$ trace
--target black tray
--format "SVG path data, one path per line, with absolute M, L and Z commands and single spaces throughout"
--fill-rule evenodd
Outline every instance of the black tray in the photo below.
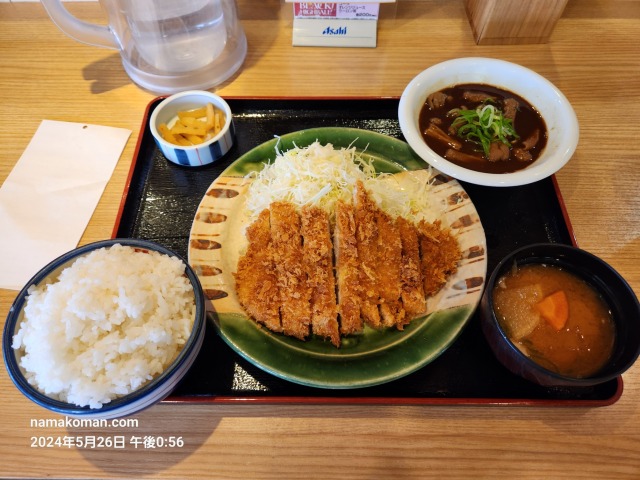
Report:
M 275 377 L 252 365 L 237 354 L 219 338 L 209 320 L 203 347 L 192 368 L 166 401 L 221 403 L 230 402 L 297 403 L 507 404 L 530 405 L 596 406 L 610 405 L 619 399 L 622 392 L 621 377 L 594 387 L 568 388 L 542 388 L 513 375 L 496 361 L 484 340 L 476 312 L 458 340 L 435 361 L 408 376 L 379 386 L 348 390 L 328 390 L 298 385 Z M 113 236 L 146 239 L 162 244 L 186 258 L 190 228 L 199 203 L 212 181 L 231 163 L 244 153 L 277 135 L 314 127 L 350 127 L 371 130 L 403 140 L 397 119 L 398 98 L 318 99 L 270 99 L 226 98 L 234 114 L 237 136 L 235 145 L 222 160 L 208 166 L 195 168 L 178 166 L 166 160 L 158 150 L 148 127 L 148 118 L 162 98 L 150 102 L 143 122 L 142 129 Z M 486 233 L 489 273 L 504 255 L 522 245 L 546 241 L 575 244 L 570 224 L 554 176 L 527 186 L 502 188 L 491 188 L 462 183 L 478 211 Z

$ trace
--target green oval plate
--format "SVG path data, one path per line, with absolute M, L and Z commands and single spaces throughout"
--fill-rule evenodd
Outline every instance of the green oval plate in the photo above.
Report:
M 212 184 L 200 203 L 191 229 L 188 253 L 190 265 L 194 268 L 211 303 L 211 311 L 218 333 L 231 348 L 256 366 L 278 377 L 307 386 L 337 389 L 364 387 L 385 383 L 409 374 L 433 361 L 457 339 L 479 303 L 486 276 L 486 240 L 480 220 L 471 200 L 457 181 L 427 167 L 405 142 L 370 131 L 346 128 L 316 128 L 283 135 L 256 147 L 235 161 Z M 240 251 L 247 245 L 244 233 L 248 220 L 244 212 L 245 193 L 250 181 L 244 178 L 247 173 L 258 170 L 276 158 L 276 152 L 307 146 L 317 140 L 323 144 L 331 143 L 335 148 L 354 146 L 366 158 L 371 159 L 379 172 L 395 173 L 400 185 L 403 176 L 424 176 L 425 180 L 436 177 L 431 192 L 435 204 L 440 205 L 437 215 L 457 236 L 464 256 L 456 273 L 439 293 L 428 300 L 427 314 L 414 320 L 403 331 L 393 330 L 378 331 L 366 328 L 364 334 L 343 338 L 339 349 L 322 339 L 314 338 L 304 342 L 268 331 L 246 316 L 236 297 L 234 275 Z

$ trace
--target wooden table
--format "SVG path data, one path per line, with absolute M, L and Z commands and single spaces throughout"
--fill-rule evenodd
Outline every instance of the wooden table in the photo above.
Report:
M 133 417 L 138 425 L 100 429 L 66 427 L 40 428 L 30 425 L 33 419 L 59 418 L 26 400 L 11 383 L 4 368 L 0 369 L 0 477 L 254 478 L 511 478 L 640 478 L 640 362 L 624 375 L 624 395 L 612 406 L 597 408 L 300 405 L 296 406 L 160 404 Z M 240 15 L 248 36 L 249 53 L 241 72 L 216 90 L 222 95 L 271 96 L 399 96 L 412 77 L 433 63 L 461 56 L 490 56 L 512 61 L 536 70 L 558 86 L 572 102 L 582 127 L 579 147 L 570 163 L 557 175 L 579 245 L 610 262 L 640 294 L 640 143 L 638 139 L 640 107 L 640 4 L 633 0 L 571 0 L 547 45 L 476 46 L 460 0 L 400 1 L 391 18 L 380 22 L 377 49 L 292 48 L 291 43 L 291 17 L 277 0 L 239 1 Z M 134 86 L 125 75 L 116 52 L 76 43 L 58 31 L 38 3 L 1 3 L 0 8 L 0 181 L 5 180 L 42 119 L 85 122 L 127 128 L 133 132 L 81 242 L 85 243 L 110 237 L 146 105 L 156 96 Z M 32 446 L 34 436 L 181 436 L 183 445 L 172 448 L 65 448 Z M 69 9 L 82 18 L 97 22 L 102 18 L 97 3 L 71 4 Z M 5 318 L 16 292 L 0 290 L 0 318 Z

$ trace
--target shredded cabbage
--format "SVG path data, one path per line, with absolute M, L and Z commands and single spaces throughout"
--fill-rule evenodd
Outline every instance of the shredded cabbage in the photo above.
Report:
M 335 149 L 331 143 L 323 145 L 316 141 L 307 147 L 301 148 L 296 146 L 285 152 L 277 151 L 275 160 L 270 164 L 266 164 L 262 170 L 248 175 L 253 180 L 248 189 L 246 200 L 246 207 L 252 220 L 274 201 L 287 201 L 299 206 L 312 203 L 333 215 L 338 200 L 351 201 L 357 179 L 361 181 L 379 206 L 393 216 L 400 216 L 416 221 L 424 217 L 424 212 L 429 210 L 429 183 L 412 177 L 413 181 L 396 182 L 392 174 L 378 174 L 371 162 L 364 159 L 354 147 Z

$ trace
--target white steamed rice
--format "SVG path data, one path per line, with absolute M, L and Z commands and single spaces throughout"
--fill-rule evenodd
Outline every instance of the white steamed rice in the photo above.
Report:
M 185 265 L 180 259 L 156 252 L 141 252 L 131 247 L 118 245 L 96 250 L 80 258 L 62 271 L 55 283 L 30 288 L 24 311 L 24 318 L 13 340 L 13 348 L 22 352 L 20 364 L 29 383 L 47 396 L 80 406 L 98 408 L 116 398 L 134 391 L 162 372 L 177 356 L 190 334 L 195 319 L 195 306 L 193 288 L 184 272 Z

